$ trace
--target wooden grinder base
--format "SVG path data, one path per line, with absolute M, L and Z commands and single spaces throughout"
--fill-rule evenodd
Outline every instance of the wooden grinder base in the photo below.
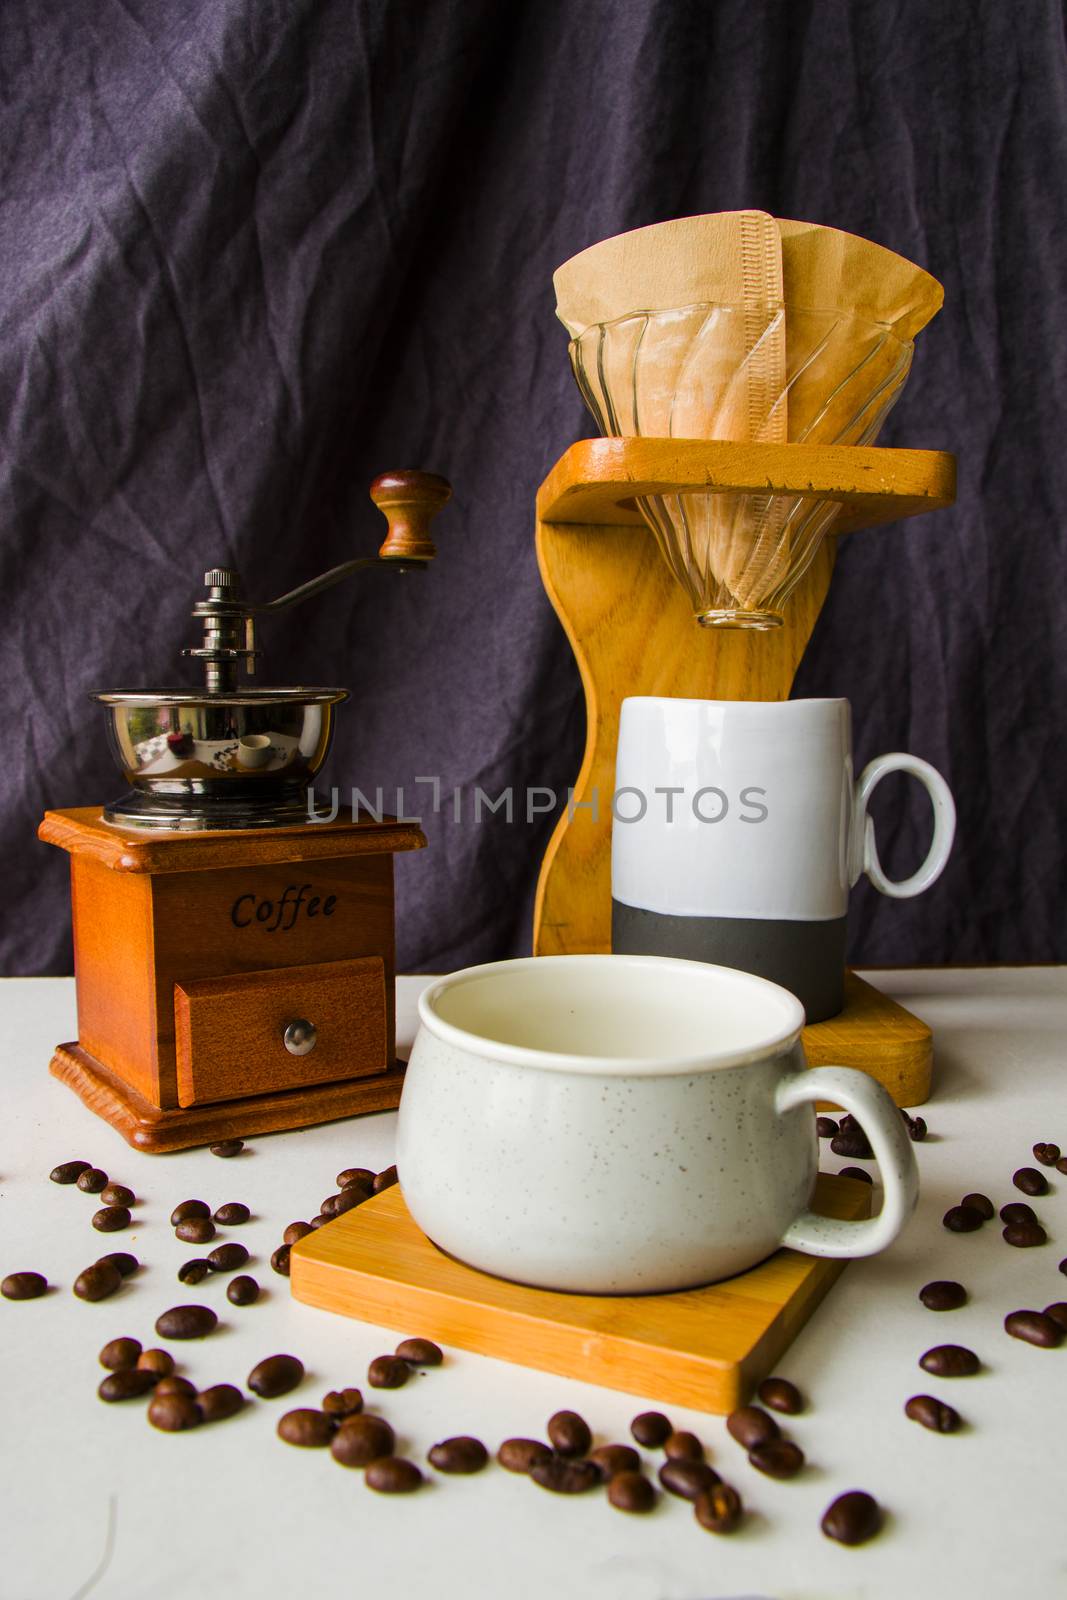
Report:
M 471 1351 L 623 1391 L 649 1400 L 725 1414 L 746 1400 L 753 1386 L 771 1371 L 846 1264 L 782 1250 L 748 1272 L 720 1284 L 671 1294 L 636 1296 L 585 1296 L 530 1288 L 483 1274 L 441 1253 L 415 1225 L 396 1186 L 297 1242 L 291 1253 L 291 1286 L 294 1297 L 305 1303 L 399 1331 L 418 1333 Z M 819 1175 L 814 1208 L 828 1216 L 852 1220 L 869 1214 L 871 1187 L 855 1180 Z

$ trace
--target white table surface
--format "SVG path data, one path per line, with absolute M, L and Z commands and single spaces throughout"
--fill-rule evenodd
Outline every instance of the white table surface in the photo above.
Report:
M 876 980 L 936 1028 L 937 1070 L 928 1141 L 917 1148 L 924 1186 L 918 1214 L 888 1255 L 850 1265 L 779 1367 L 810 1397 L 810 1410 L 788 1424 L 811 1464 L 795 1482 L 777 1484 L 751 1470 L 720 1418 L 673 1408 L 676 1425 L 695 1429 L 751 1510 L 743 1533 L 719 1539 L 696 1526 L 689 1504 L 666 1496 L 649 1518 L 623 1516 L 597 1494 L 558 1498 L 494 1465 L 476 1479 L 440 1479 L 413 1497 L 381 1498 L 322 1451 L 297 1451 L 274 1437 L 276 1419 L 292 1405 L 317 1404 L 327 1388 L 364 1383 L 368 1359 L 392 1348 L 398 1335 L 295 1304 L 267 1261 L 287 1222 L 313 1213 L 344 1165 L 386 1166 L 392 1158 L 394 1116 L 378 1115 L 249 1141 L 249 1152 L 227 1162 L 200 1150 L 161 1157 L 138 1155 L 46 1072 L 52 1045 L 76 1035 L 72 979 L 5 980 L 0 986 L 0 1270 L 41 1269 L 57 1288 L 36 1302 L 0 1302 L 0 1600 L 198 1600 L 386 1594 L 402 1600 L 747 1600 L 861 1600 L 1005 1600 L 1025 1592 L 1066 1593 L 1067 1347 L 1045 1352 L 1006 1337 L 1005 1312 L 1066 1297 L 1067 1181 L 1052 1172 L 1052 1193 L 1035 1204 L 1051 1238 L 1040 1250 L 1005 1247 L 997 1222 L 972 1235 L 949 1235 L 939 1219 L 969 1189 L 985 1190 L 998 1206 L 1018 1196 L 1009 1179 L 1039 1139 L 1067 1145 L 1066 969 L 999 969 L 881 973 Z M 547 1416 L 564 1406 L 584 1413 L 600 1439 L 626 1439 L 629 1420 L 648 1401 L 449 1349 L 445 1366 L 379 1398 L 405 1452 L 420 1460 L 438 1438 L 470 1431 L 494 1448 L 508 1434 L 542 1436 Z M 242 1381 L 258 1358 L 284 1350 L 301 1356 L 309 1376 L 290 1398 L 253 1404 L 237 1419 L 185 1435 L 164 1436 L 147 1425 L 142 1402 L 106 1407 L 96 1398 L 99 1346 L 120 1333 L 154 1344 L 153 1321 L 164 1308 L 194 1299 L 218 1307 L 221 1327 L 208 1341 L 169 1346 L 195 1382 Z M 174 1275 L 192 1249 L 175 1240 L 167 1217 L 188 1196 L 248 1202 L 257 1220 L 224 1234 L 246 1242 L 265 1293 L 253 1308 L 230 1307 L 222 1278 L 184 1289 Z M 53 1164 L 76 1157 L 93 1161 L 139 1194 L 135 1227 L 104 1237 L 90 1227 L 94 1198 L 47 1181 Z M 892 1514 L 878 1542 L 851 1551 L 821 1536 L 819 1516 L 837 1493 L 858 1486 L 872 1491 Z M 131 1249 L 146 1265 L 112 1300 L 83 1304 L 69 1290 L 78 1271 L 108 1249 Z M 923 1349 L 946 1340 L 973 1346 L 986 1364 L 980 1377 L 937 1383 L 916 1367 Z M 908 1395 L 930 1391 L 952 1401 L 971 1425 L 957 1436 L 934 1436 L 902 1416 Z M 973 1296 L 965 1309 L 935 1316 L 917 1302 L 918 1287 L 934 1277 L 959 1277 Z M 410 1042 L 419 979 L 400 979 L 400 1042 Z

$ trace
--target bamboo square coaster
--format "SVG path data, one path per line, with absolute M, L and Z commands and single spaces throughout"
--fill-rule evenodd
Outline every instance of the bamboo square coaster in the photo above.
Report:
M 638 1296 L 586 1296 L 531 1288 L 483 1274 L 445 1255 L 425 1237 L 409 1215 L 400 1188 L 395 1186 L 297 1242 L 291 1253 L 291 1289 L 295 1298 L 307 1304 L 486 1355 L 617 1389 L 645 1398 L 725 1414 L 743 1402 L 754 1384 L 770 1371 L 847 1263 L 781 1250 L 750 1271 L 717 1285 L 669 1294 Z M 855 1180 L 819 1175 L 813 1208 L 827 1216 L 852 1220 L 869 1214 L 871 1188 Z

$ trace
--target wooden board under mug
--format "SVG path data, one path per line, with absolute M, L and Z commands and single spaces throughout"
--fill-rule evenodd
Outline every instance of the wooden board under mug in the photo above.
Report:
M 530 1288 L 479 1272 L 440 1252 L 413 1222 L 397 1185 L 301 1239 L 290 1251 L 291 1291 L 299 1301 L 408 1334 L 414 1333 L 489 1356 L 616 1389 L 657 1402 L 725 1414 L 746 1400 L 754 1385 L 772 1370 L 845 1265 L 845 1261 L 814 1258 L 785 1248 L 745 1274 L 711 1286 L 669 1294 L 634 1296 L 588 1296 Z M 820 1174 L 815 1190 L 814 1209 L 828 1216 L 856 1221 L 870 1213 L 871 1188 L 859 1181 Z

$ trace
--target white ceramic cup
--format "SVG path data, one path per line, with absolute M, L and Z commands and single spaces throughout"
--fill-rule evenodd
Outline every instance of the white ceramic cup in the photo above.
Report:
M 237 761 L 240 766 L 247 769 L 256 769 L 267 765 L 272 758 L 272 741 L 270 736 L 265 734 L 253 734 L 239 737 L 237 751 Z
M 955 834 L 955 808 L 949 786 L 930 764 L 907 753 L 882 754 L 853 779 L 850 706 L 846 699 L 752 702 L 633 697 L 623 701 L 617 756 L 612 835 L 613 951 L 677 956 L 734 966 L 783 984 L 801 999 L 811 1023 L 836 1014 L 842 1007 L 849 890 L 863 873 L 886 896 L 905 899 L 930 888 L 945 867 Z M 869 799 L 880 779 L 895 770 L 912 774 L 924 786 L 933 806 L 933 836 L 926 859 L 915 873 L 899 883 L 886 877 L 879 860 Z
M 842 1067 L 806 1068 L 800 1035 L 805 1016 L 796 997 L 767 981 L 731 969 L 665 958 L 590 955 L 529 958 L 467 969 L 433 982 L 419 998 L 420 1026 L 410 1058 L 399 1113 L 397 1164 L 405 1200 L 417 1224 L 440 1249 L 485 1272 L 531 1285 L 596 1294 L 662 1292 L 714 1282 L 749 1268 L 783 1245 L 818 1256 L 851 1257 L 876 1253 L 893 1241 L 914 1207 L 919 1186 L 913 1152 L 901 1115 L 884 1089 L 862 1072 Z M 808 1210 L 817 1168 L 814 1101 L 840 1104 L 862 1123 L 877 1157 L 885 1190 L 880 1214 L 853 1222 L 822 1218 Z

